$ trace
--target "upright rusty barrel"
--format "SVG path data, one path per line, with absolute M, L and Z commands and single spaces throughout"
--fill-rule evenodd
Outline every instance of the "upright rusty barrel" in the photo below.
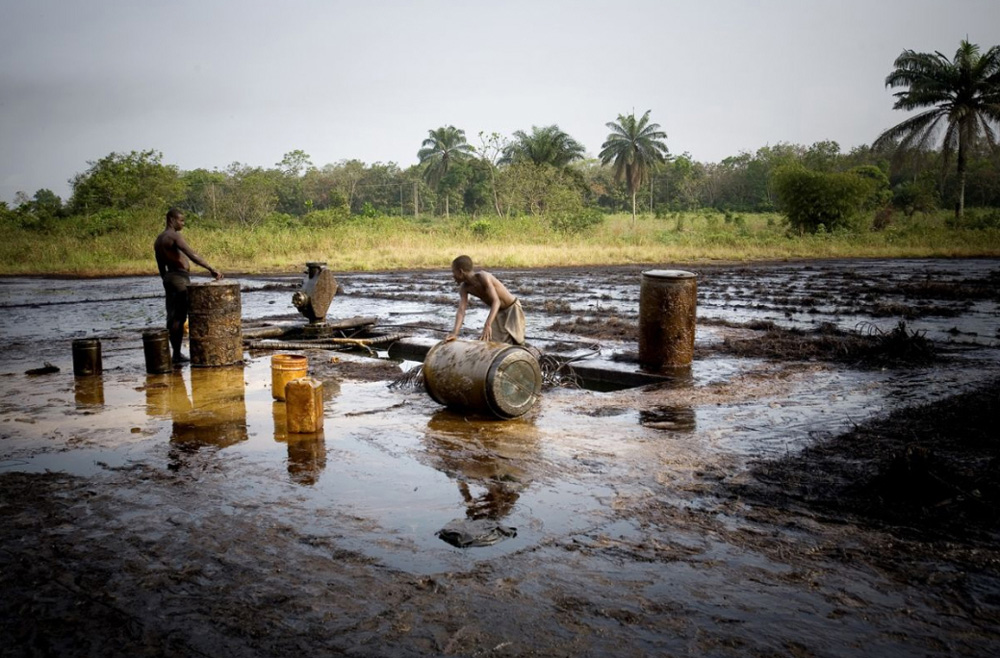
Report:
M 172 366 L 169 339 L 169 333 L 166 329 L 145 330 L 142 335 L 146 372 L 150 374 L 162 374 L 172 371 Z
M 697 297 L 696 274 L 680 270 L 651 270 L 642 272 L 639 307 L 639 362 L 646 370 L 657 371 L 690 366 L 693 359 Z
M 192 366 L 222 366 L 242 363 L 241 304 L 239 282 L 221 281 L 213 282 L 192 284 L 188 286 L 189 302 L 189 331 L 191 362 Z
M 495 342 L 455 340 L 436 344 L 428 352 L 423 363 L 423 376 L 428 393 L 435 401 L 450 407 L 483 413 L 506 419 L 518 417 L 526 413 L 537 401 L 541 388 L 542 380 L 540 367 L 534 356 L 523 347 Z
M 88 338 L 86 339 L 76 339 L 72 341 L 72 352 L 74 375 L 78 377 L 84 376 L 97 375 L 101 374 L 103 370 L 101 344 L 100 340 L 95 338 Z

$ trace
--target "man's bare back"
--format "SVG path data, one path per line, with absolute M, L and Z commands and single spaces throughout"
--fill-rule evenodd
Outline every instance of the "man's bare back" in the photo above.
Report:
M 459 284 L 460 301 L 453 330 L 446 340 L 457 338 L 463 324 L 470 294 L 480 299 L 491 308 L 480 336 L 481 340 L 488 341 L 495 340 L 519 344 L 523 343 L 523 315 L 518 301 L 498 279 L 490 273 L 482 270 L 474 271 L 471 259 L 466 256 L 460 256 L 453 261 L 452 268 L 453 279 Z M 510 328 L 507 328 L 508 317 L 512 312 L 515 316 Z

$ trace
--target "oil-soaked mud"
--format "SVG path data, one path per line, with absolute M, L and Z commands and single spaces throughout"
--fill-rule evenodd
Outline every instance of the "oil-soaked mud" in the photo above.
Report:
M 144 374 L 140 331 L 163 320 L 156 279 L 0 281 L 0 597 L 2 655 L 609 655 L 991 655 L 1000 642 L 999 456 L 993 430 L 998 425 L 1000 261 L 969 261 L 859 261 L 694 267 L 700 278 L 695 364 L 657 385 L 609 392 L 551 387 L 528 415 L 507 423 L 458 414 L 436 405 L 423 391 L 386 385 L 414 366 L 342 352 L 307 350 L 310 374 L 324 382 L 324 432 L 304 436 L 288 432 L 284 403 L 271 399 L 269 352 L 246 353 L 244 367 L 177 370 L 167 375 Z M 496 272 L 525 305 L 531 343 L 597 367 L 634 369 L 639 267 Z M 445 271 L 337 275 L 343 289 L 330 308 L 332 317 L 379 316 L 381 326 L 438 338 L 450 329 L 458 294 Z M 245 325 L 290 321 L 292 277 L 242 277 Z M 439 531 L 458 521 L 488 521 L 517 531 L 487 546 L 459 550 L 439 538 Z M 73 379 L 68 343 L 83 336 L 103 339 L 104 375 Z M 902 318 L 908 331 L 899 344 L 877 346 L 883 361 L 835 356 L 891 334 Z M 466 332 L 477 334 L 486 313 L 471 307 Z M 933 358 L 896 358 L 918 345 Z M 25 375 L 48 361 L 60 371 Z

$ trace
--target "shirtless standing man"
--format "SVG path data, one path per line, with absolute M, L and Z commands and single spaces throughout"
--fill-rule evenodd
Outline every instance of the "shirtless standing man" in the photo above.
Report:
M 453 331 L 445 340 L 456 340 L 462 327 L 468 303 L 468 295 L 472 294 L 491 307 L 480 337 L 481 340 L 523 345 L 525 338 L 525 320 L 521 304 L 496 277 L 485 271 L 474 271 L 471 258 L 464 255 L 456 258 L 452 264 L 452 273 L 455 280 L 459 284 L 460 301 Z
M 187 288 L 190 282 L 190 260 L 208 270 L 215 280 L 223 278 L 222 273 L 214 269 L 191 248 L 180 234 L 185 224 L 184 214 L 178 209 L 172 207 L 166 214 L 166 229 L 155 239 L 154 248 L 159 273 L 163 282 L 166 295 L 167 327 L 173 354 L 172 359 L 174 364 L 182 364 L 191 360 L 181 353 L 184 327 L 188 311 L 188 297 Z

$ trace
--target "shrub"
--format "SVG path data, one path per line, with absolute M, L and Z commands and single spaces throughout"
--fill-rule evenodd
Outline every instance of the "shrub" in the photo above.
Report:
M 586 209 L 577 211 L 566 211 L 550 213 L 549 218 L 550 225 L 553 230 L 565 234 L 578 234 L 589 230 L 603 222 L 604 218 L 603 214 L 599 211 L 595 209 Z
M 474 236 L 479 239 L 485 239 L 494 233 L 494 226 L 490 221 L 483 219 L 479 219 L 470 224 L 469 229 Z
M 303 226 L 314 228 L 325 228 L 334 226 L 345 223 L 350 217 L 350 213 L 346 206 L 333 207 L 308 213 L 302 219 Z
M 851 172 L 841 173 L 825 173 L 810 171 L 798 165 L 789 165 L 778 168 L 772 176 L 778 198 L 779 206 L 788 218 L 792 229 L 802 232 L 816 232 L 821 224 L 825 230 L 854 229 L 858 228 L 861 213 L 871 201 L 877 190 L 877 185 L 871 178 Z
M 931 186 L 924 182 L 910 181 L 898 185 L 893 189 L 891 202 L 894 207 L 904 213 L 907 217 L 911 217 L 917 212 L 930 212 L 936 208 L 936 194 Z

